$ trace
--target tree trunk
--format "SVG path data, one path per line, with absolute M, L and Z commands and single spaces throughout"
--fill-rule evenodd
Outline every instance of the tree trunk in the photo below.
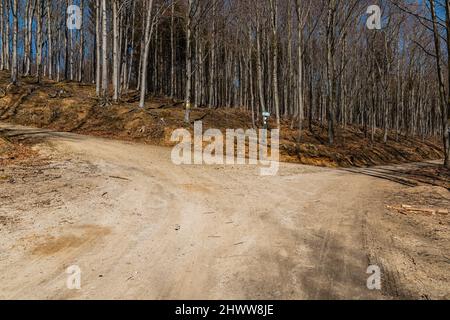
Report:
M 153 31 L 152 14 L 153 4 L 153 0 L 147 0 L 146 15 L 145 25 L 144 44 L 144 55 L 142 60 L 141 81 L 141 88 L 139 108 L 144 108 L 145 104 L 145 98 L 147 91 L 147 73 L 148 61 L 150 49 L 150 43 L 152 36 Z
M 304 103 L 303 80 L 303 26 L 301 10 L 301 3 L 300 5 L 301 0 L 296 0 L 296 8 L 298 24 L 297 33 L 298 31 L 298 45 L 297 43 L 298 49 L 298 86 L 297 90 L 298 96 L 298 140 L 300 141 L 302 134 L 304 114 Z
M 2 39 L 0 51 L 0 60 L 1 58 L 0 65 L 0 70 L 2 70 L 3 71 L 5 67 L 5 44 L 4 37 L 5 39 L 4 28 L 4 23 L 5 19 L 4 12 L 3 0 L 0 0 L 0 35 Z
M 176 56 L 175 37 L 175 0 L 172 0 L 171 9 L 171 26 L 170 30 L 171 30 L 170 36 L 171 50 L 171 72 L 170 85 L 171 83 L 170 92 L 170 97 L 174 99 L 175 93 L 175 60 Z
M 216 106 L 215 96 L 216 78 L 216 24 L 215 20 L 216 14 L 216 3 L 214 2 L 212 6 L 213 23 L 212 24 L 212 34 L 210 46 L 211 46 L 210 66 L 209 83 L 209 92 L 208 105 L 210 108 Z
M 67 10 L 65 10 L 64 17 L 65 21 L 64 22 L 65 29 L 64 27 L 64 46 L 65 50 L 64 54 L 65 78 L 67 81 L 69 78 L 69 70 L 70 72 L 69 66 L 70 68 L 69 61 L 69 44 L 70 46 L 69 39 L 69 29 L 67 25 L 67 18 L 68 20 Z M 69 2 L 70 1 L 66 0 L 66 9 L 69 5 Z
M 266 112 L 266 109 L 264 93 L 263 86 L 264 88 L 262 69 L 262 62 L 261 41 L 261 32 L 258 9 L 257 10 L 256 17 L 257 15 L 256 24 L 256 32 L 257 54 L 257 67 L 258 89 L 259 97 L 260 111 L 262 112 Z
M 12 59 L 11 78 L 12 84 L 16 84 L 18 80 L 18 27 L 19 29 L 18 22 L 18 0 L 12 0 L 12 4 L 13 26 L 13 39 L 12 44 L 13 48 Z
M 186 27 L 186 77 L 185 100 L 185 115 L 184 119 L 185 123 L 190 123 L 191 96 L 192 76 L 192 52 L 191 48 L 192 20 L 192 14 L 193 10 L 194 0 L 188 0 L 187 24 Z
M 434 0 L 428 0 L 430 5 L 430 9 L 432 17 L 433 31 L 434 42 L 436 55 L 436 63 L 438 80 L 441 109 L 442 124 L 445 159 L 444 164 L 446 167 L 450 167 L 448 154 L 449 148 L 448 143 L 449 145 L 448 120 L 448 103 L 450 102 L 447 98 L 445 92 L 445 88 L 443 72 L 441 66 L 442 61 L 441 52 L 440 36 L 437 25 L 437 20 L 435 8 L 435 4 Z M 449 11 L 448 8 L 448 0 L 447 2 L 446 8 L 447 16 L 447 24 L 448 22 Z
M 38 0 L 36 13 L 37 17 L 36 16 L 37 26 L 36 48 L 36 73 L 38 84 L 41 80 L 42 74 L 42 66 L 43 44 L 43 35 L 42 37 L 43 29 L 43 0 Z
M 113 102 L 117 102 L 119 98 L 119 89 L 120 83 L 119 85 L 120 75 L 119 66 L 120 62 L 119 55 L 119 33 L 118 18 L 119 20 L 118 13 L 118 0 L 112 0 L 113 14 L 113 18 L 112 16 L 113 24 L 113 87 L 114 91 L 113 98 Z
M 35 8 L 36 6 L 36 0 L 29 0 L 27 3 L 25 15 L 25 20 L 24 20 L 26 27 L 24 41 L 24 64 L 25 68 L 24 73 L 25 76 L 29 76 L 31 71 L 31 51 L 33 30 L 32 29 Z
M 10 25 L 9 23 L 5 23 L 6 27 L 5 28 L 5 34 L 2 38 L 4 42 L 4 46 L 5 50 L 4 49 L 5 58 L 4 56 L 5 63 L 5 67 L 8 71 L 9 70 L 11 69 L 10 52 Z M 5 7 L 6 21 L 9 21 L 10 3 L 10 1 L 6 1 Z
M 448 87 L 447 97 L 446 104 L 443 105 L 442 110 L 443 135 L 444 150 L 445 154 L 445 159 L 444 164 L 446 168 L 450 168 L 450 87 Z M 450 85 L 450 24 L 450 0 L 446 0 L 446 18 L 447 40 L 447 75 L 448 85 Z
M 95 9 L 96 7 L 96 36 L 95 40 L 96 50 L 96 92 L 97 96 L 100 96 L 101 86 L 101 49 L 102 45 L 101 36 L 101 9 L 100 0 L 96 0 Z
M 278 128 L 280 128 L 280 104 L 279 99 L 278 76 L 278 35 L 277 31 L 278 25 L 278 7 L 277 0 L 270 0 L 271 14 L 272 27 L 273 45 L 273 51 L 272 56 L 273 70 L 272 79 L 273 91 L 273 95 L 277 124 Z
M 133 0 L 132 9 L 132 19 L 133 23 L 132 24 L 131 43 L 129 56 L 129 60 L 128 64 L 129 64 L 128 70 L 128 74 L 125 87 L 127 91 L 128 90 L 130 85 L 131 78 L 133 67 L 133 61 L 135 50 L 135 24 L 134 24 L 136 13 L 136 4 Z M 128 47 L 127 50 L 128 52 Z
M 107 32 L 107 7 L 106 0 L 102 0 L 102 94 L 103 98 L 107 99 L 108 89 L 108 68 L 107 64 L 108 62 L 107 57 L 108 59 Z
M 48 57 L 48 75 L 50 79 L 53 79 L 53 44 L 52 23 L 52 14 L 51 0 L 47 0 L 46 4 L 47 18 L 47 29 Z M 83 47 L 83 45 L 80 46 Z
M 327 104 L 328 136 L 329 144 L 334 144 L 335 133 L 334 129 L 335 121 L 335 114 L 334 85 L 334 55 L 335 47 L 334 40 L 335 42 L 334 35 L 335 11 L 336 11 L 336 0 L 329 0 L 328 4 L 327 25 L 327 80 L 328 100 Z
M 83 13 L 84 11 L 84 0 L 80 0 L 80 9 L 82 13 L 82 22 L 80 32 L 80 39 L 79 56 L 78 77 L 78 82 L 82 82 L 83 80 L 84 57 L 84 49 L 85 51 L 84 44 L 85 46 L 84 39 L 84 17 Z

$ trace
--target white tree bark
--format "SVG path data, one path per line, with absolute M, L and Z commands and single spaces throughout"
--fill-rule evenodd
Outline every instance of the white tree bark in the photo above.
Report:
M 303 25 L 301 9 L 301 0 L 296 0 L 296 9 L 298 24 L 297 30 L 298 34 L 297 40 L 298 52 L 298 108 L 298 124 L 299 130 L 298 139 L 301 139 L 303 121 L 304 119 L 304 95 L 303 90 L 304 86 L 303 79 Z
M 50 79 L 53 79 L 53 44 L 52 23 L 52 13 L 51 0 L 47 0 L 46 4 L 47 12 L 47 28 L 48 56 L 48 74 Z
M 327 107 L 328 129 L 328 134 L 329 144 L 333 144 L 335 136 L 334 133 L 335 117 L 334 80 L 334 66 L 334 52 L 335 40 L 334 29 L 336 10 L 337 3 L 336 0 L 330 0 L 328 4 L 327 15 L 327 80 L 328 100 Z
M 107 35 L 107 0 L 102 0 L 102 96 L 107 99 L 108 89 L 108 68 L 107 63 L 108 65 L 108 48 L 107 44 L 108 40 Z
M 43 42 L 43 0 L 38 0 L 37 4 L 36 17 L 37 26 L 36 49 L 36 74 L 38 81 L 39 82 L 40 82 L 42 75 L 42 64 Z
M 262 67 L 262 62 L 261 41 L 261 32 L 260 19 L 258 9 L 256 14 L 257 18 L 256 25 L 256 33 L 257 55 L 257 68 L 258 88 L 259 98 L 260 108 L 261 112 L 266 112 L 265 100 L 263 86 L 264 86 L 263 82 Z
M 147 91 L 147 75 L 148 61 L 150 49 L 150 43 L 153 31 L 152 15 L 153 7 L 153 0 L 147 0 L 146 15 L 145 23 L 144 46 L 144 53 L 142 61 L 141 72 L 141 90 L 139 107 L 144 109 L 145 103 L 145 98 Z
M 2 38 L 1 46 L 0 50 L 0 59 L 1 57 L 0 66 L 0 70 L 4 70 L 5 66 L 5 44 L 4 37 L 5 39 L 4 30 L 4 9 L 3 2 L 4 1 L 0 0 L 0 35 Z
M 171 42 L 171 80 L 170 97 L 174 99 L 175 93 L 175 60 L 176 56 L 175 39 L 175 0 L 172 0 L 171 9 L 171 32 L 170 36 Z
M 278 76 L 278 31 L 277 33 L 278 26 L 277 24 L 278 20 L 277 15 L 278 17 L 278 7 L 277 0 L 269 0 L 270 2 L 271 14 L 273 45 L 272 59 L 273 67 L 272 82 L 273 88 L 273 92 L 277 124 L 278 128 L 280 127 L 280 105 L 279 99 Z
M 36 5 L 36 0 L 29 0 L 27 3 L 25 15 L 25 20 L 24 20 L 26 27 L 24 39 L 24 62 L 25 66 L 24 75 L 26 76 L 30 75 L 31 69 L 31 54 L 32 38 L 33 34 L 32 29 L 33 22 Z
M 5 23 L 5 34 L 3 38 L 5 51 L 4 49 L 5 59 L 4 57 L 5 64 L 5 68 L 9 71 L 11 67 L 10 63 L 10 25 L 9 23 Z M 5 15 L 8 16 L 10 11 L 10 1 L 6 1 L 5 8 Z M 6 18 L 5 21 L 8 21 L 8 18 Z
M 18 80 L 18 0 L 13 0 L 12 4 L 13 26 L 13 38 L 12 45 L 13 47 L 12 60 L 11 79 L 13 84 L 16 84 Z
M 81 21 L 81 28 L 79 32 L 80 32 L 79 55 L 78 76 L 78 82 L 82 82 L 83 78 L 84 58 L 84 52 L 85 48 L 84 47 L 85 43 L 84 38 L 84 25 L 85 21 L 84 16 L 84 0 L 80 0 L 80 11 L 82 12 Z
M 184 119 L 185 123 L 190 123 L 191 99 L 192 73 L 192 53 L 191 49 L 192 25 L 192 15 L 194 0 L 188 0 L 188 8 L 186 22 L 187 20 L 186 29 L 186 77 L 185 100 L 185 115 Z
M 113 86 L 114 92 L 113 97 L 113 101 L 117 102 L 119 98 L 119 79 L 120 75 L 119 66 L 120 62 L 119 55 L 119 41 L 118 8 L 118 0 L 112 0 L 113 14 L 113 18 L 112 16 L 113 24 Z
M 102 46 L 101 35 L 101 9 L 100 0 L 96 0 L 95 8 L 96 8 L 96 41 L 96 92 L 97 96 L 100 96 L 101 86 L 101 50 Z
M 132 68 L 133 63 L 133 59 L 135 54 L 135 49 L 134 45 L 135 41 L 135 24 L 134 24 L 136 13 L 136 4 L 133 0 L 132 9 L 132 21 L 133 21 L 132 25 L 131 44 L 131 48 L 130 46 L 131 51 L 129 56 L 129 60 L 128 65 L 129 63 L 128 72 L 125 88 L 128 90 L 130 84 L 133 67 Z M 128 47 L 127 50 L 128 52 Z

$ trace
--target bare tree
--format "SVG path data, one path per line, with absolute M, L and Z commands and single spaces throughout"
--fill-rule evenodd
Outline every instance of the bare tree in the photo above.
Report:
M 12 7 L 11 5 L 13 20 L 13 29 L 12 50 L 13 50 L 12 57 L 11 79 L 12 83 L 16 84 L 18 80 L 18 34 L 19 30 L 18 23 L 18 0 L 12 0 Z
M 39 83 L 41 81 L 42 73 L 43 50 L 43 28 L 44 6 L 44 0 L 38 0 L 37 4 L 36 15 L 37 26 L 36 49 L 36 75 Z
M 107 25 L 107 2 L 106 0 L 102 0 L 102 95 L 104 99 L 107 99 L 108 91 L 108 48 Z
M 100 96 L 101 86 L 101 65 L 100 61 L 102 61 L 101 56 L 102 52 L 102 48 L 101 21 L 101 7 L 100 0 L 96 0 L 95 7 L 96 13 L 95 22 L 96 34 L 95 38 L 96 54 L 96 90 L 97 96 Z
M 302 126 L 304 118 L 304 94 L 303 71 L 303 55 L 304 51 L 303 44 L 303 31 L 309 12 L 309 6 L 307 9 L 302 6 L 302 2 L 305 2 L 300 0 L 296 0 L 296 11 L 298 24 L 297 27 L 297 31 L 298 35 L 297 40 L 297 48 L 298 54 L 297 61 L 298 65 L 297 76 L 298 81 L 297 85 L 298 91 L 298 124 L 299 130 L 298 139 L 300 140 L 302 132 Z
M 117 102 L 119 98 L 120 78 L 120 74 L 119 67 L 120 69 L 119 46 L 119 0 L 113 0 L 112 3 L 113 11 L 112 15 L 113 27 L 113 86 L 114 88 L 113 101 Z
M 146 11 L 145 25 L 144 42 L 144 46 L 142 63 L 141 76 L 141 90 L 139 106 L 140 108 L 144 108 L 145 104 L 145 98 L 147 91 L 147 73 L 148 61 L 150 50 L 150 44 L 153 31 L 154 24 L 152 20 L 153 4 L 153 0 L 146 0 L 146 7 L 145 5 Z
M 278 16 L 277 18 L 278 12 L 278 5 L 277 0 L 270 0 L 271 16 L 273 49 L 272 54 L 273 72 L 272 74 L 273 78 L 272 82 L 273 86 L 273 90 L 275 109 L 276 114 L 277 126 L 280 127 L 280 105 L 278 87 L 278 63 L 279 65 L 278 56 Z
M 47 48 L 48 60 L 47 64 L 48 66 L 48 75 L 50 79 L 53 79 L 53 36 L 52 29 L 53 31 L 52 21 L 53 17 L 52 16 L 52 7 L 51 0 L 46 0 L 47 22 L 47 38 L 48 50 Z M 81 1 L 83 4 L 83 0 Z
M 84 0 L 80 0 L 80 11 L 82 12 L 81 21 L 81 25 L 79 41 L 79 54 L 78 75 L 77 77 L 79 82 L 83 82 L 84 57 L 84 53 L 85 49 L 84 44 L 85 46 L 84 31 L 84 20 L 83 16 L 84 10 Z
M 185 116 L 184 120 L 186 123 L 190 123 L 191 100 L 192 75 L 192 52 L 191 48 L 192 34 L 192 21 L 194 12 L 195 0 L 188 0 L 188 7 L 186 17 L 186 76 L 185 99 Z

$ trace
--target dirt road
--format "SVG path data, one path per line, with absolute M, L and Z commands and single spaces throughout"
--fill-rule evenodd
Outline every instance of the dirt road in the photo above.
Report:
M 25 134 L 45 139 L 35 148 L 53 160 L 34 168 L 33 174 L 0 185 L 0 214 L 6 221 L 0 231 L 0 298 L 91 299 L 306 299 L 383 298 L 382 293 L 368 290 L 366 286 L 368 264 L 366 222 L 369 213 L 384 211 L 383 194 L 401 186 L 392 182 L 350 172 L 295 165 L 282 164 L 278 176 L 261 178 L 256 167 L 244 166 L 175 166 L 170 159 L 170 149 L 41 130 L 13 127 L 2 123 L 0 128 L 12 130 L 8 134 Z M 66 289 L 66 267 L 78 265 L 82 271 L 82 290 Z

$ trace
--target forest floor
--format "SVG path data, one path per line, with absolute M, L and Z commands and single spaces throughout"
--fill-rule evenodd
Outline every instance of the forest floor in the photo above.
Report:
M 26 127 L 3 123 L 0 127 L 0 146 L 4 151 L 1 155 L 0 182 L 0 298 L 89 299 L 364 299 L 450 299 L 450 215 L 450 191 L 436 185 L 449 183 L 449 174 L 433 162 L 368 168 L 335 169 L 282 163 L 278 176 L 262 177 L 252 166 L 176 166 L 171 162 L 169 148 Z M 81 290 L 67 290 L 65 269 L 73 264 L 82 268 Z M 380 266 L 382 274 L 381 291 L 369 291 L 366 286 L 368 265 Z
M 174 145 L 170 140 L 173 130 L 186 126 L 184 122 L 183 102 L 161 97 L 148 97 L 145 109 L 138 108 L 138 93 L 134 92 L 124 95 L 120 103 L 102 106 L 96 97 L 94 85 L 69 82 L 58 83 L 46 80 L 39 85 L 34 78 L 23 78 L 18 86 L 8 86 L 10 74 L 0 71 L 0 87 L 6 94 L 0 98 L 0 121 L 55 130 L 57 131 L 78 133 L 165 146 Z M 363 128 L 351 126 L 337 128 L 337 137 L 335 145 L 331 146 L 327 143 L 327 129 L 315 122 L 311 132 L 306 124 L 300 144 L 297 140 L 298 130 L 291 129 L 292 119 L 283 119 L 281 128 L 280 149 L 281 161 L 328 167 L 361 167 L 397 163 L 418 162 L 443 158 L 441 142 L 411 137 L 400 136 L 397 143 L 394 134 L 389 135 L 388 143 L 382 143 L 382 132 L 378 129 L 373 143 L 366 135 Z M 204 129 L 215 128 L 223 131 L 227 129 L 247 129 L 251 127 L 251 113 L 238 108 L 224 108 L 216 109 L 198 108 L 192 110 L 192 121 L 202 120 Z M 191 124 L 188 129 L 193 129 Z

